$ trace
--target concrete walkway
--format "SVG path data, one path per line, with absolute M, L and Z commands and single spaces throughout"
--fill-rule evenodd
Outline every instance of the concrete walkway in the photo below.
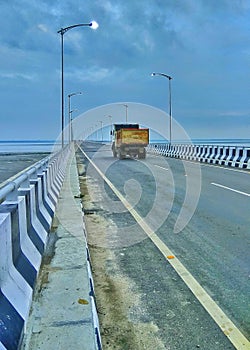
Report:
M 73 155 L 69 162 L 57 207 L 54 222 L 47 249 L 36 286 L 30 315 L 21 348 L 23 350 L 66 350 L 71 349 L 78 350 L 92 350 L 101 349 L 98 335 L 99 331 L 98 322 L 95 312 L 95 306 L 91 284 L 91 274 L 88 261 L 85 236 L 85 229 L 79 196 L 80 192 L 75 156 Z

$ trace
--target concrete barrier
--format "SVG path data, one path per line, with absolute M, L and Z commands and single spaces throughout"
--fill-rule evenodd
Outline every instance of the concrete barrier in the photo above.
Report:
M 225 160 L 224 165 L 229 166 L 231 166 L 234 156 L 235 158 L 236 149 L 233 147 L 229 147 L 229 150 L 227 158 Z
M 242 160 L 243 154 L 243 148 L 241 147 L 240 149 L 240 147 L 236 149 L 235 157 L 233 158 L 232 162 L 232 166 L 235 167 L 239 167 L 240 164 Z
M 223 157 L 223 150 L 224 150 L 223 146 L 218 146 L 217 153 L 215 153 L 215 154 L 212 161 L 213 164 L 219 164 L 219 160 L 220 162 L 222 155 Z
M 91 289 L 90 293 L 91 305 L 93 317 L 94 328 L 95 332 L 97 349 L 100 350 L 102 349 L 101 337 L 100 332 L 99 321 L 97 311 L 95 296 L 94 284 L 92 275 L 91 266 L 90 254 L 89 253 L 88 247 L 86 244 L 87 260 L 87 267 L 90 285 L 90 289 Z
M 228 147 L 223 147 L 223 153 L 221 158 L 220 159 L 218 164 L 221 165 L 225 165 L 225 162 L 229 154 L 229 147 L 227 146 Z
M 250 169 L 250 148 L 244 149 L 243 148 L 243 153 L 242 157 L 240 161 L 239 167 L 241 168 L 245 168 Z
M 233 167 L 237 167 L 246 169 L 250 169 L 250 148 L 248 147 L 221 145 L 203 145 L 181 144 L 175 144 L 170 146 L 169 144 L 150 144 L 147 148 L 147 152 L 155 154 L 164 155 L 164 156 L 196 161 L 201 162 L 228 166 Z
M 55 220 L 53 224 L 53 231 L 49 236 L 47 248 L 44 254 L 45 258 L 42 265 L 33 295 L 32 305 L 20 350 L 49 350 L 74 348 L 74 350 L 86 349 L 91 350 L 101 350 L 102 347 L 95 298 L 94 284 L 92 274 L 90 256 L 87 243 L 87 229 L 85 225 L 84 214 L 80 192 L 80 186 L 76 158 L 72 151 L 68 162 L 65 175 L 55 211 Z
M 0 350 L 14 350 L 18 348 L 24 332 L 32 300 L 33 289 L 36 281 L 52 220 L 55 208 L 60 191 L 70 150 L 68 146 L 65 149 L 44 159 L 20 174 L 0 188 L 0 237 L 1 241 L 0 250 Z

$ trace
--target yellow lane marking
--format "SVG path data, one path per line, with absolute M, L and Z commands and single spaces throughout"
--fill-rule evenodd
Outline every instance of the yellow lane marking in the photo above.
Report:
M 182 279 L 195 296 L 224 333 L 235 347 L 238 350 L 243 350 L 250 349 L 250 343 L 247 339 L 207 293 L 180 261 L 175 257 L 173 258 L 174 254 L 153 231 L 149 226 L 137 212 L 110 181 L 93 162 L 82 149 L 78 144 L 79 148 L 84 155 L 108 185 L 141 227 L 147 235 L 164 256 Z

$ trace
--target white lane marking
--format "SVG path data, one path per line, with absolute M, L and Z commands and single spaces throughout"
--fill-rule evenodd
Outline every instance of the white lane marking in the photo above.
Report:
M 229 190 L 233 192 L 235 192 L 239 194 L 246 195 L 244 196 L 249 196 L 250 198 L 250 194 L 245 192 L 234 189 L 220 184 L 212 182 L 211 184 L 218 187 Z
M 110 181 L 86 154 L 78 144 L 78 147 L 91 164 L 101 176 L 106 183 L 108 184 L 115 194 L 121 201 L 125 207 L 130 213 L 155 245 L 175 270 L 205 309 L 214 320 L 222 331 L 228 338 L 237 350 L 246 350 L 250 348 L 250 343 L 248 340 L 220 308 L 216 303 L 207 293 L 191 274 L 173 253 L 154 232 L 137 212 Z
M 157 165 L 154 164 L 154 166 L 160 168 L 164 170 L 168 170 L 170 169 Z M 187 174 L 184 174 L 184 176 L 187 176 Z
M 210 167 L 214 167 L 222 169 L 229 171 L 238 172 L 250 175 L 250 173 L 248 169 L 244 168 L 237 168 L 229 167 L 229 166 L 227 167 L 219 164 L 207 163 L 200 163 L 200 165 L 205 167 L 206 166 Z M 191 161 L 189 162 L 196 163 L 195 161 Z
M 162 169 L 168 171 L 169 169 L 158 165 L 154 164 L 154 166 Z M 187 176 L 187 174 L 184 174 L 184 176 Z
M 153 166 L 160 168 L 164 170 L 168 170 L 168 168 L 162 167 L 158 165 L 153 164 L 155 165 Z
M 223 169 L 229 171 L 238 172 L 250 175 L 250 173 L 249 169 L 245 168 L 239 168 L 227 167 L 219 164 L 209 163 L 205 163 L 192 160 L 188 160 L 179 158 L 178 159 L 174 158 L 170 158 L 173 159 L 180 160 L 184 162 L 192 163 L 197 164 L 197 163 L 201 165 L 199 166 L 215 167 L 221 169 Z M 156 155 L 151 154 L 149 155 L 153 158 L 161 157 L 165 157 L 167 156 L 160 155 L 156 156 Z

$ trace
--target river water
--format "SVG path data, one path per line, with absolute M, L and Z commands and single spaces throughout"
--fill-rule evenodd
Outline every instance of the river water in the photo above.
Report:
M 0 186 L 5 181 L 16 174 L 49 155 L 54 147 L 54 142 L 50 141 L 0 141 Z
M 42 153 L 12 153 L 8 154 L 0 153 L 0 185 L 9 178 L 15 175 L 21 171 L 27 168 L 38 161 L 46 157 L 49 153 L 45 153 L 41 152 Z

